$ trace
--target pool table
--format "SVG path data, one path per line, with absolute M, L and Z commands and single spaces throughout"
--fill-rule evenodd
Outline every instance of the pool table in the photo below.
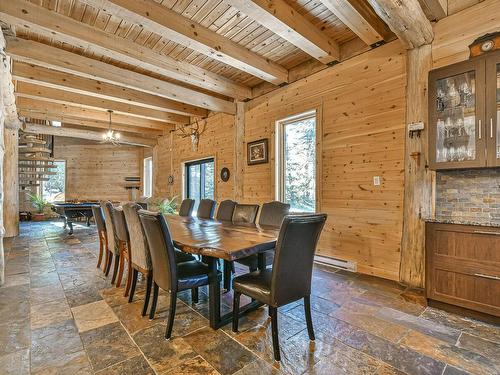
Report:
M 81 217 L 86 219 L 86 225 L 90 227 L 90 220 L 93 216 L 92 210 L 92 206 L 98 204 L 97 202 L 80 202 L 76 203 L 57 203 L 53 204 L 52 209 L 54 211 L 64 220 L 64 230 L 68 225 L 69 229 L 69 235 L 73 234 L 73 219 Z

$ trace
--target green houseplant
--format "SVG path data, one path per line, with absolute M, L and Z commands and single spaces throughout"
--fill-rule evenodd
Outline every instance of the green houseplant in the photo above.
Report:
M 150 204 L 150 209 L 156 211 L 160 212 L 164 214 L 174 214 L 176 211 L 178 205 L 177 202 L 177 196 L 171 197 L 173 198 L 159 199 L 153 200 Z
M 50 204 L 40 195 L 32 194 L 31 193 L 27 193 L 28 196 L 33 207 L 37 208 L 37 213 L 33 216 L 33 220 L 38 221 L 43 220 L 45 217 L 44 209 Z

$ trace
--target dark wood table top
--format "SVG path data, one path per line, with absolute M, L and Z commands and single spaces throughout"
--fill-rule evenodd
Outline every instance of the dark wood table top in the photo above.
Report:
M 263 227 L 251 224 L 247 225 L 236 225 L 229 222 L 222 222 L 214 220 L 202 219 L 191 217 L 183 217 L 175 215 L 164 215 L 168 223 L 175 246 L 181 250 L 190 253 L 203 255 L 231 261 L 252 255 L 262 251 L 273 249 L 275 246 L 279 230 L 271 227 Z

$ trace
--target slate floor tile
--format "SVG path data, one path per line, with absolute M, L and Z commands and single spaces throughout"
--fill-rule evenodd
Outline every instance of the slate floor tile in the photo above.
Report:
M 118 318 L 110 306 L 104 301 L 99 301 L 75 307 L 71 309 L 77 326 L 80 333 L 113 323 L 118 321 Z
M 30 375 L 29 358 L 29 351 L 27 349 L 0 356 L 0 367 L 2 375 Z
M 131 358 L 97 372 L 96 375 L 155 375 L 155 373 L 143 356 L 140 355 L 135 357 Z

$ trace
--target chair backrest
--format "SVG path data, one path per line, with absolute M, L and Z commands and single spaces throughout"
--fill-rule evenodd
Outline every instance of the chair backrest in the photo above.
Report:
M 97 228 L 99 232 L 104 231 L 106 231 L 105 220 L 103 215 L 103 211 L 100 205 L 93 205 L 92 208 L 93 215 L 96 225 Z
M 233 213 L 232 222 L 236 224 L 249 223 L 255 223 L 259 208 L 259 205 L 245 204 L 236 204 L 235 208 Z
M 288 204 L 277 201 L 273 201 L 268 203 L 263 203 L 259 219 L 259 225 L 267 226 L 271 226 L 279 228 L 284 218 L 289 212 L 290 205 Z
M 101 206 L 104 213 L 105 219 L 107 239 L 108 244 L 108 248 L 111 252 L 116 253 L 117 251 L 115 237 L 115 225 L 113 221 L 112 214 L 113 204 L 109 201 L 104 201 L 106 202 L 101 202 Z
M 139 218 L 138 211 L 143 208 L 138 204 L 132 203 L 128 203 L 122 206 L 129 234 L 129 244 L 131 251 L 131 262 L 143 270 L 148 271 L 152 268 L 150 253 L 146 237 L 143 231 L 143 229 Z
M 164 217 L 161 213 L 155 213 L 144 210 L 139 210 L 138 214 L 147 240 L 150 251 L 153 269 L 153 278 L 156 284 L 164 290 L 176 291 L 177 287 L 177 271 L 175 259 L 174 248 L 168 225 Z
M 310 295 L 311 291 L 311 281 L 314 256 L 318 240 L 325 223 L 327 216 L 326 214 L 309 214 L 305 215 L 290 215 L 285 217 L 282 223 L 277 241 L 272 271 L 271 290 L 271 300 L 278 305 L 282 305 Z
M 115 237 L 120 241 L 124 242 L 128 242 L 129 238 L 128 231 L 123 210 L 122 207 L 113 207 L 112 210 L 112 216 L 114 223 L 115 233 Z
M 216 217 L 217 220 L 222 221 L 232 221 L 232 218 L 235 207 L 237 203 L 231 200 L 224 200 L 219 204 L 219 208 Z
M 212 200 L 208 199 L 202 199 L 199 204 L 197 211 L 197 217 L 207 219 L 213 219 L 216 206 L 216 202 Z
M 195 201 L 192 199 L 191 199 L 188 198 L 183 200 L 179 209 L 179 216 L 191 216 L 194 207 Z

